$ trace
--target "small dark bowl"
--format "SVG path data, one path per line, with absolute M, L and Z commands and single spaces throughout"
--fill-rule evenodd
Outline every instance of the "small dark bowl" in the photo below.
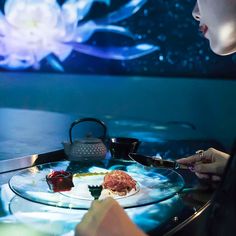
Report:
M 113 137 L 115 138 L 111 138 L 109 144 L 109 148 L 111 155 L 113 158 L 122 159 L 126 159 L 130 160 L 129 156 L 128 155 L 129 153 L 133 153 L 137 152 L 137 150 L 140 144 L 140 142 L 139 140 L 135 138 L 121 137 Z
M 55 192 L 70 191 L 73 186 L 74 188 L 73 180 L 73 176 L 71 172 L 61 171 L 53 171 L 53 172 L 49 174 L 46 176 L 46 180 L 51 191 Z

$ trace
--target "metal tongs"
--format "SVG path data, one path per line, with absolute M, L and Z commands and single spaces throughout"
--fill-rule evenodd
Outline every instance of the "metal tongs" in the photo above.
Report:
M 139 154 L 135 153 L 129 153 L 129 157 L 133 160 L 137 162 L 142 165 L 150 167 L 161 168 L 178 169 L 187 169 L 192 170 L 193 168 L 193 166 L 191 165 L 186 165 L 175 162 L 177 161 L 163 160 L 160 158 L 149 156 Z

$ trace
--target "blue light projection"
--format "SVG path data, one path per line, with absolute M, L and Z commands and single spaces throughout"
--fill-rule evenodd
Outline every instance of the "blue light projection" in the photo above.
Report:
M 64 71 L 63 63 L 74 51 L 97 57 L 106 59 L 125 60 L 131 60 L 153 52 L 160 48 L 154 45 L 145 43 L 137 44 L 134 35 L 129 31 L 128 27 L 119 26 L 114 24 L 131 16 L 141 9 L 148 0 L 131 0 L 125 3 L 117 9 L 107 13 L 99 18 L 91 19 L 87 17 L 94 3 L 99 2 L 109 7 L 112 0 L 67 0 L 61 5 L 55 0 L 5 0 L 4 12 L 0 12 L 0 67 L 6 69 L 15 70 L 31 68 L 39 70 L 43 59 L 46 59 L 53 69 L 57 71 Z M 90 44 L 89 39 L 97 32 L 112 33 L 132 40 L 133 45 L 125 46 L 115 46 L 109 45 L 103 46 Z

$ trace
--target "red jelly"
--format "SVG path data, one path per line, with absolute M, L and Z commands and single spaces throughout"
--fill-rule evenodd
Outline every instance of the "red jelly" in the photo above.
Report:
M 50 190 L 51 190 L 54 192 L 70 191 L 73 186 L 74 188 L 73 180 L 72 182 L 73 176 L 71 172 L 63 171 L 65 170 L 61 170 L 59 171 L 53 171 L 46 176 L 46 180 L 49 186 Z

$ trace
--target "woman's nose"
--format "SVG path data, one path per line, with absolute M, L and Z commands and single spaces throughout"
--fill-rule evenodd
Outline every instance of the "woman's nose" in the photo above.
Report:
M 196 3 L 194 8 L 192 12 L 192 14 L 195 20 L 200 21 L 201 16 L 200 15 L 199 6 L 198 8 L 198 3 Z

